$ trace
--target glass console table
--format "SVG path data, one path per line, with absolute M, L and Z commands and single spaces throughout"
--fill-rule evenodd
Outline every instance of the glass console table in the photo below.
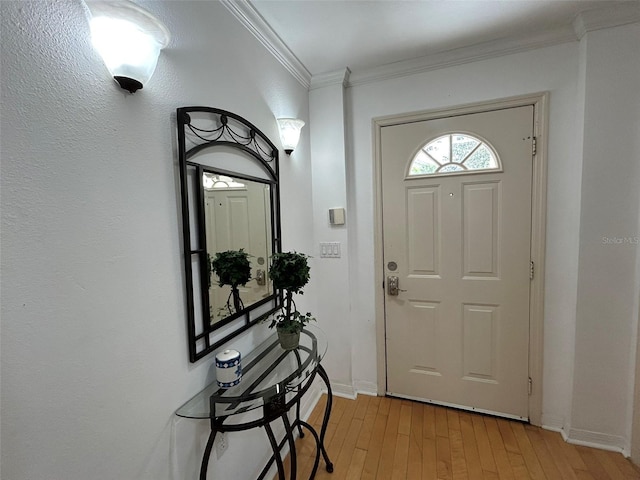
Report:
M 332 393 L 328 377 L 320 363 L 327 350 L 326 335 L 318 327 L 308 326 L 301 332 L 299 349 L 288 351 L 283 350 L 275 333 L 249 353 L 242 356 L 242 378 L 239 384 L 230 388 L 220 388 L 215 381 L 206 387 L 176 411 L 177 416 L 196 419 L 211 419 L 211 432 L 203 456 L 200 472 L 200 480 L 206 480 L 207 466 L 217 432 L 241 431 L 259 427 L 264 427 L 273 451 L 272 456 L 257 479 L 263 480 L 275 460 L 280 480 L 286 480 L 280 451 L 287 442 L 290 448 L 291 471 L 290 478 L 296 479 L 296 454 L 294 428 L 298 429 L 300 437 L 304 436 L 303 427 L 311 433 L 316 443 L 316 456 L 310 479 L 315 477 L 322 453 L 328 473 L 334 470 L 325 448 L 324 440 L 332 406 Z M 310 387 L 317 373 L 327 387 L 328 396 L 320 434 L 308 423 L 300 419 L 300 402 L 303 395 Z M 270 424 L 279 418 L 283 421 L 285 432 L 284 438 L 278 443 Z M 261 408 L 259 419 L 243 421 L 240 414 Z M 295 406 L 295 420 L 291 423 L 287 414 Z

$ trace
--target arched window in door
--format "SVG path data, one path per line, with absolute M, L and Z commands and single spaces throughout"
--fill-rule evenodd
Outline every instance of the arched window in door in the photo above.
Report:
M 486 141 L 467 133 L 450 133 L 436 138 L 430 141 L 417 152 L 410 165 L 408 175 L 409 177 L 418 176 L 447 175 L 476 172 L 502 171 L 502 167 L 498 156 L 494 149 Z

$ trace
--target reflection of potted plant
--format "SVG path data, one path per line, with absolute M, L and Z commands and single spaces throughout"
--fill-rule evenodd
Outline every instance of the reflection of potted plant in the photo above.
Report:
M 238 287 L 240 285 L 244 286 L 251 278 L 251 267 L 249 259 L 249 254 L 240 249 L 221 252 L 217 252 L 214 258 L 210 261 L 211 271 L 218 276 L 218 286 L 230 285 L 231 291 L 227 301 L 227 308 L 230 314 L 237 313 L 244 309 L 243 303 L 240 297 L 240 293 Z M 231 302 L 232 298 L 234 311 L 232 309 Z
M 271 321 L 270 328 L 275 326 L 283 349 L 290 350 L 298 347 L 300 332 L 310 320 L 315 320 L 310 313 L 302 314 L 297 311 L 293 297 L 294 293 L 304 294 L 301 289 L 309 282 L 309 267 L 307 261 L 308 256 L 300 253 L 292 252 L 274 253 L 269 271 L 269 276 L 273 282 L 274 288 L 282 290 L 284 294 L 284 304 L 281 310 Z

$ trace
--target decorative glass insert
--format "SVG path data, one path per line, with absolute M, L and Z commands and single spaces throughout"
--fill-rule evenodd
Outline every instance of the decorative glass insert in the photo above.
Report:
M 439 137 L 426 144 L 413 158 L 409 171 L 409 176 L 440 175 L 463 173 L 471 171 L 497 171 L 501 170 L 499 159 L 492 148 L 486 143 L 480 139 L 468 134 L 458 133 L 451 133 Z

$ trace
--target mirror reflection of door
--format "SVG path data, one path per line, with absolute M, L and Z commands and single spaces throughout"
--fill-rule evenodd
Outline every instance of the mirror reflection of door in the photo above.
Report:
M 267 276 L 268 262 L 271 255 L 270 206 L 270 186 L 264 183 L 205 172 L 202 177 L 205 190 L 205 212 L 207 251 L 212 259 L 217 252 L 242 249 L 249 254 L 251 266 L 251 280 L 245 285 L 239 287 L 240 295 L 245 308 L 267 297 L 273 292 Z M 211 285 L 209 290 L 211 325 L 231 315 L 228 304 L 231 289 L 229 285 L 219 286 L 217 277 L 212 272 Z

